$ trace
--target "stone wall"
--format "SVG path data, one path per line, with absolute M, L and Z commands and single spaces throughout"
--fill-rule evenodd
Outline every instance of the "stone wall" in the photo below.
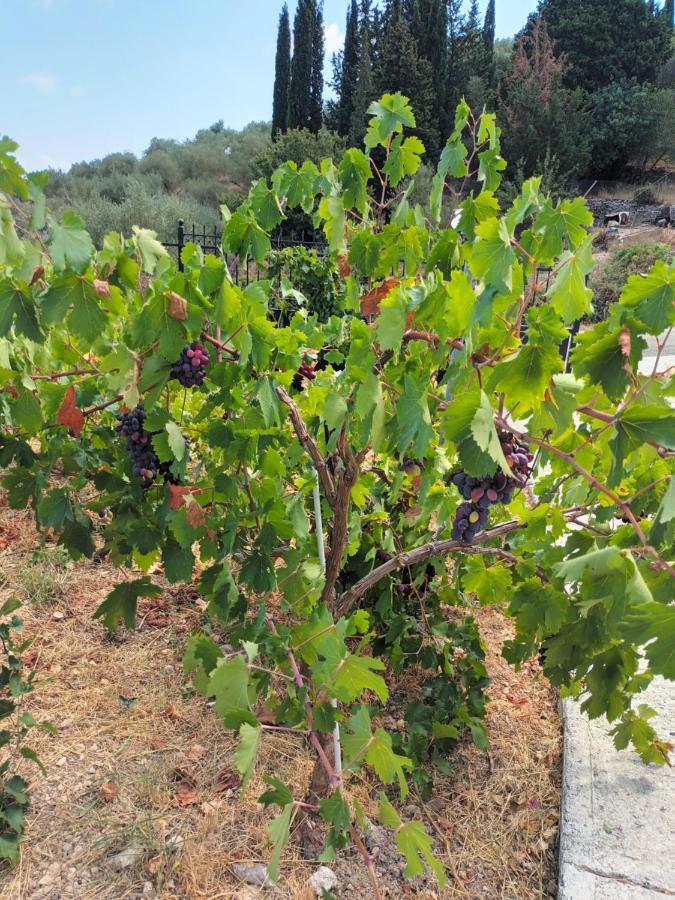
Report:
M 587 201 L 588 206 L 594 216 L 595 224 L 602 224 L 605 216 L 613 215 L 626 210 L 630 214 L 630 225 L 641 224 L 654 224 L 656 220 L 663 217 L 668 218 L 670 214 L 670 207 L 661 204 L 644 206 L 639 206 L 632 201 L 617 199 L 602 199 L 590 197 Z

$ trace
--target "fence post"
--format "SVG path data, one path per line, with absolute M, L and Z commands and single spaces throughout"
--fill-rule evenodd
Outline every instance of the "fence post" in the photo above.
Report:
M 182 259 L 182 251 L 184 244 L 184 239 L 185 235 L 184 228 L 184 220 L 180 217 L 177 222 L 177 239 L 178 261 L 178 268 L 181 273 L 184 269 Z

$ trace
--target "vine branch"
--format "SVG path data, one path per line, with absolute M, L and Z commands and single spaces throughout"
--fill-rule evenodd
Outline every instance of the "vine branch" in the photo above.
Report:
M 318 447 L 310 435 L 298 408 L 294 401 L 282 386 L 277 386 L 276 392 L 280 400 L 288 407 L 290 418 L 299 441 L 310 457 L 317 471 L 328 503 L 334 510 L 337 500 L 336 487 L 332 476 Z

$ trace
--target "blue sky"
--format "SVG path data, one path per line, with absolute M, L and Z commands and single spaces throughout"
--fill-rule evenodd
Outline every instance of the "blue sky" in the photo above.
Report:
M 277 18 L 283 0 L 46 0 L 0 0 L 2 23 L 0 134 L 6 133 L 20 144 L 19 158 L 27 168 L 66 167 L 75 161 L 96 158 L 119 149 L 142 153 L 153 136 L 184 139 L 219 119 L 237 129 L 250 121 L 270 119 Z M 510 36 L 521 27 L 536 0 L 497 0 L 497 36 Z M 325 0 L 326 45 L 332 51 L 342 43 L 347 0 Z M 289 7 L 292 14 L 296 0 L 290 0 Z

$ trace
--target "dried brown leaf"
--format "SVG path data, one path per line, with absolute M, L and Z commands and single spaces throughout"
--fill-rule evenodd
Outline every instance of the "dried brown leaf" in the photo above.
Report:
M 186 320 L 188 316 L 187 309 L 187 301 L 180 295 L 172 291 L 169 295 L 167 310 L 168 315 L 177 320 L 182 321 Z
M 104 802 L 109 803 L 117 798 L 119 794 L 119 787 L 114 781 L 108 781 L 101 785 L 99 789 L 99 796 Z
M 74 437 L 79 438 L 85 421 L 83 413 L 77 406 L 74 385 L 69 385 L 64 396 L 62 403 L 57 413 L 56 420 L 57 424 L 66 426 Z
M 396 278 L 388 278 L 383 281 L 377 286 L 361 297 L 360 302 L 361 315 L 365 318 L 377 317 L 379 310 L 381 300 L 386 296 L 400 284 L 400 279 Z
M 93 285 L 94 289 L 98 295 L 106 299 L 110 299 L 111 295 L 109 282 L 107 280 L 93 279 Z

